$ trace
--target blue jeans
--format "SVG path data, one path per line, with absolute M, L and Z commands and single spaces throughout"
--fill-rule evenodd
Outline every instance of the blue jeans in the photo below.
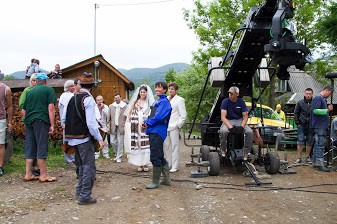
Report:
M 315 130 L 311 129 L 307 126 L 300 125 L 298 126 L 297 127 L 297 136 L 298 134 L 297 143 L 299 145 L 304 145 L 311 146 L 313 145 L 314 131 Z
M 78 195 L 80 201 L 87 200 L 89 200 L 91 196 L 93 186 L 95 179 L 96 174 L 95 157 L 94 145 L 92 141 L 90 139 L 89 141 L 75 146 L 76 162 L 78 164 L 76 164 L 79 168 L 78 178 L 78 182 L 76 186 L 76 195 Z
M 313 149 L 313 158 L 312 156 L 313 161 L 313 165 L 316 165 L 317 162 L 324 162 L 324 157 L 326 138 L 326 128 L 314 128 L 314 137 L 315 141 Z
M 165 158 L 164 159 L 163 142 L 164 142 L 160 135 L 156 133 L 151 133 L 149 134 L 150 146 L 150 160 L 152 163 L 154 167 L 166 166 L 167 162 Z

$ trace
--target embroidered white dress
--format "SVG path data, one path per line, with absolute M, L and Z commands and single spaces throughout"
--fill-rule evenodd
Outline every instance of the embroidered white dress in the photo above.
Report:
M 128 163 L 138 166 L 147 166 L 151 165 L 150 158 L 150 151 L 149 136 L 145 134 L 145 131 L 142 131 L 140 124 L 148 117 L 149 105 L 145 102 L 141 107 L 140 100 L 138 100 L 135 105 L 132 111 L 130 116 L 131 128 L 131 149 L 128 155 Z

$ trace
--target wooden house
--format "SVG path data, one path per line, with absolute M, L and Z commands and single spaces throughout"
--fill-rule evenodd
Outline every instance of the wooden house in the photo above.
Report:
M 81 75 L 85 72 L 92 73 L 97 83 L 93 88 L 91 92 L 94 97 L 98 95 L 102 95 L 106 104 L 108 105 L 112 103 L 114 99 L 114 95 L 118 92 L 121 96 L 121 98 L 129 98 L 129 91 L 134 90 L 134 83 L 128 79 L 120 72 L 116 68 L 106 61 L 102 55 L 98 55 L 78 63 L 62 69 L 62 77 L 66 79 L 73 79 Z

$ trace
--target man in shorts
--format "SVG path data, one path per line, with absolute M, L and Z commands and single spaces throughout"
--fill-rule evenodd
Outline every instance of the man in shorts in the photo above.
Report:
M 309 128 L 310 112 L 310 108 L 313 96 L 313 90 L 310 88 L 306 88 L 304 98 L 298 101 L 295 107 L 294 112 L 294 119 L 296 123 L 297 127 L 298 138 L 297 139 L 297 145 L 298 157 L 295 163 L 302 163 L 302 159 L 301 158 L 303 147 L 306 146 L 306 154 L 305 163 L 307 163 L 311 164 L 310 155 L 313 143 L 313 129 Z
M 23 106 L 23 110 L 24 122 L 26 125 L 25 148 L 26 170 L 24 181 L 30 181 L 39 179 L 42 182 L 51 182 L 56 181 L 56 178 L 47 176 L 46 162 L 48 151 L 49 135 L 51 135 L 54 131 L 55 110 L 56 96 L 54 89 L 46 85 L 47 74 L 39 73 L 36 76 L 37 85 L 33 88 L 30 91 Z M 34 158 L 37 158 L 40 169 L 40 176 L 39 178 L 33 175 L 31 169 Z
M 5 147 L 6 139 L 5 140 L 6 134 L 6 123 L 8 120 L 8 128 L 10 132 L 12 129 L 12 123 L 13 111 L 12 102 L 11 89 L 7 86 L 4 84 L 0 82 L 0 176 L 2 176 L 4 172 L 3 166 L 4 164 L 5 151 Z M 0 70 L 0 80 L 2 80 L 4 76 Z M 6 113 L 7 111 L 8 116 L 6 121 Z

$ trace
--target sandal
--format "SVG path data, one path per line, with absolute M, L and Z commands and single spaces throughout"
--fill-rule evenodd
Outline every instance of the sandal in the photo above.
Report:
M 41 182 L 53 182 L 57 180 L 56 177 L 51 177 L 48 176 L 44 177 L 40 177 L 39 180 Z
M 32 174 L 35 176 L 40 176 L 40 169 L 34 169 L 33 167 L 32 172 Z
M 31 176 L 25 176 L 23 180 L 25 181 L 23 182 L 36 181 L 34 180 L 39 180 L 39 177 L 33 175 Z

